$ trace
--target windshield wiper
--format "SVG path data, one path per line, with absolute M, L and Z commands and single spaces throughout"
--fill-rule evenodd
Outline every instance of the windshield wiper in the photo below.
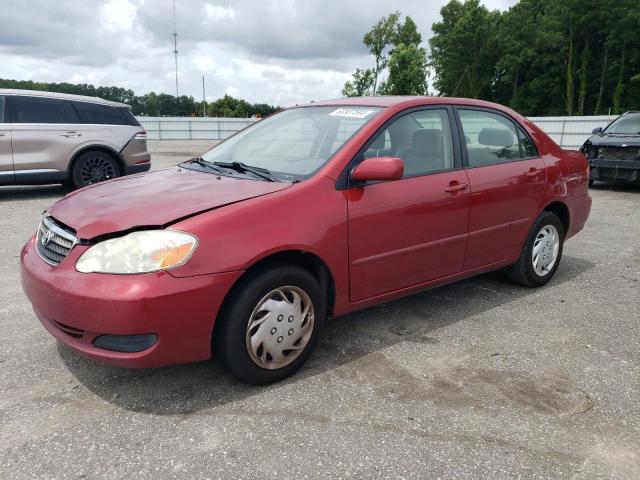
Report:
M 195 157 L 184 162 L 182 163 L 194 163 L 201 166 L 206 168 L 211 169 L 221 174 L 225 174 L 227 172 L 225 172 L 216 165 L 203 159 L 202 157 L 198 156 Z
M 225 168 L 228 168 L 240 172 L 248 172 L 268 181 L 275 182 L 279 181 L 268 169 L 259 167 L 252 166 L 245 164 L 241 162 L 214 162 L 214 165 Z

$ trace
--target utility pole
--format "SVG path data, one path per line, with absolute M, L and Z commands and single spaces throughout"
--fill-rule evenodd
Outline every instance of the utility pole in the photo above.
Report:
M 178 35 L 177 31 L 176 12 L 176 4 L 175 0 L 173 0 L 173 10 L 174 30 L 173 34 L 174 40 L 174 47 L 173 54 L 174 52 L 175 70 L 175 80 L 176 96 L 176 100 L 179 96 L 178 81 L 178 60 L 177 39 Z
M 206 117 L 206 105 L 205 86 L 205 76 L 203 73 L 202 80 L 202 85 L 203 105 L 203 117 Z

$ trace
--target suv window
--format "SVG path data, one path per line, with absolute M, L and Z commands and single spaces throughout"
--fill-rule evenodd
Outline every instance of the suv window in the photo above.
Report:
M 365 153 L 365 158 L 381 156 L 391 156 L 403 158 L 404 163 L 404 177 L 411 176 L 452 169 L 454 165 L 454 160 L 449 117 L 446 109 L 429 109 L 412 112 L 393 121 L 387 128 L 377 135 Z
M 73 104 L 80 115 L 83 123 L 92 124 L 117 125 L 130 125 L 131 123 L 129 119 L 122 113 L 120 108 L 116 107 L 85 102 L 74 101 Z
M 0 123 L 4 123 L 5 111 L 5 104 L 6 104 L 4 96 L 0 96 Z
M 458 109 L 467 149 L 469 167 L 488 165 L 521 159 L 520 140 L 514 122 L 499 114 L 480 110 Z
M 19 123 L 39 123 L 48 124 L 71 123 L 78 123 L 78 119 L 77 115 L 69 103 L 60 99 L 39 97 L 15 96 L 16 121 Z

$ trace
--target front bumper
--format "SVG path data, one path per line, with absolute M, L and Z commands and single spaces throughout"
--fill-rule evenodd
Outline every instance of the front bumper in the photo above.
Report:
M 588 160 L 590 168 L 590 179 L 597 181 L 624 182 L 635 182 L 640 181 L 640 160 L 614 160 L 591 158 Z
M 216 316 L 226 294 L 242 272 L 234 272 L 183 278 L 175 278 L 167 272 L 134 275 L 81 274 L 75 270 L 75 262 L 87 247 L 76 246 L 58 266 L 53 267 L 44 262 L 36 253 L 32 237 L 21 251 L 21 273 L 23 290 L 32 304 L 36 315 L 43 325 L 54 337 L 85 356 L 113 365 L 137 368 L 147 368 L 205 360 L 211 357 L 211 336 Z M 94 340 L 103 335 L 126 336 L 155 335 L 154 342 L 142 351 L 124 352 L 95 347 Z

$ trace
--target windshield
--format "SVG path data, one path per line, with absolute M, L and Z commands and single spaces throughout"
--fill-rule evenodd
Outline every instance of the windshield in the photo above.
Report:
M 640 115 L 627 115 L 619 117 L 603 131 L 609 134 L 623 134 L 640 135 Z
M 323 106 L 312 106 L 286 110 L 265 119 L 231 137 L 203 155 L 202 159 L 208 162 L 239 162 L 252 167 L 267 169 L 279 180 L 289 181 L 307 178 L 325 164 L 328 160 L 358 129 L 371 120 L 380 109 L 375 107 Z

